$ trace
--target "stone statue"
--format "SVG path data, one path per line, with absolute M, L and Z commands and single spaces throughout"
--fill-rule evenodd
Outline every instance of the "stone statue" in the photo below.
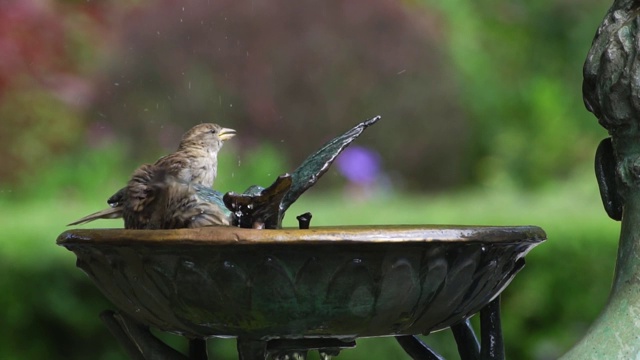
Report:
M 607 306 L 586 335 L 564 358 L 569 359 L 640 359 L 640 44 L 639 40 L 640 14 L 640 1 L 628 0 L 616 0 L 606 15 L 597 32 L 584 66 L 583 94 L 586 107 L 597 117 L 600 124 L 608 130 L 610 137 L 601 142 L 596 155 L 596 173 L 604 206 L 611 219 L 622 221 L 619 248 L 614 281 Z

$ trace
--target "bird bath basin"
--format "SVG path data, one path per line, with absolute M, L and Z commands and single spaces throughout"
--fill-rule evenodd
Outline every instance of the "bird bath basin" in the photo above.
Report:
M 496 298 L 522 267 L 526 253 L 547 237 L 542 229 L 533 226 L 513 227 L 422 226 L 353 226 L 300 229 L 259 230 L 227 227 L 169 230 L 78 229 L 64 232 L 56 241 L 78 256 L 77 264 L 116 307 L 138 323 L 197 339 L 212 337 L 235 337 L 265 342 L 274 339 L 329 338 L 350 341 L 360 337 L 425 334 L 463 322 Z

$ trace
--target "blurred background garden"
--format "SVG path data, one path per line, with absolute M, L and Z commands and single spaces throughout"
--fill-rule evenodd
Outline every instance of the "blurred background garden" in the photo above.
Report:
M 614 267 L 619 224 L 607 218 L 600 201 L 592 167 L 596 146 L 607 134 L 581 103 L 581 67 L 596 29 L 611 2 L 590 0 L 495 1 L 449 0 L 331 0 L 327 1 L 137 0 L 1 0 L 0 9 L 0 310 L 0 359 L 124 359 L 124 354 L 97 317 L 109 304 L 75 265 L 75 256 L 54 242 L 69 222 L 106 206 L 106 199 L 125 183 L 135 167 L 174 150 L 182 133 L 199 122 L 215 122 L 239 132 L 221 151 L 216 189 L 242 191 L 250 184 L 268 185 L 280 174 L 294 169 L 313 150 L 358 122 L 379 114 L 384 118 L 356 141 L 358 146 L 292 207 L 284 225 L 296 226 L 294 214 L 312 211 L 314 225 L 381 224 L 447 224 L 538 225 L 545 229 L 550 240 L 531 251 L 525 268 L 503 295 L 503 320 L 508 359 L 556 359 L 581 337 L 606 302 Z M 344 351 L 338 359 L 408 359 L 393 339 L 363 339 L 356 349 Z M 450 333 L 440 332 L 424 338 L 449 359 L 458 358 Z M 212 359 L 234 359 L 235 340 L 212 339 L 209 343 Z M 94 222 L 83 227 L 122 227 L 120 220 Z M 372 166 L 353 171 L 362 153 Z M 181 349 L 186 345 L 176 336 L 160 335 Z

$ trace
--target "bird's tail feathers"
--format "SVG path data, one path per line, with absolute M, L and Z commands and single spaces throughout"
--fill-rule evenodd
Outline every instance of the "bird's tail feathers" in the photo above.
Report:
M 71 226 L 83 224 L 96 220 L 101 219 L 114 219 L 122 217 L 122 207 L 115 207 L 106 209 L 93 213 L 73 222 L 68 224 L 67 226 Z

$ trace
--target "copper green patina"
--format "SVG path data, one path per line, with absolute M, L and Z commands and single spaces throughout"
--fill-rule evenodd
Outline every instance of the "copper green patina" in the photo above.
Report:
M 78 264 L 118 308 L 145 324 L 193 338 L 217 336 L 237 336 L 263 340 L 312 336 L 348 338 L 402 334 L 421 334 L 446 328 L 476 313 L 500 292 L 522 267 L 524 254 L 544 239 L 544 233 L 537 227 L 513 227 L 376 226 L 370 227 L 323 227 L 306 230 L 286 229 L 269 231 L 223 227 L 182 230 L 72 230 L 61 235 L 57 242 L 78 255 Z
M 58 243 L 77 254 L 78 263 L 110 301 L 136 323 L 180 334 L 192 339 L 220 336 L 238 337 L 240 343 L 252 342 L 266 346 L 268 340 L 281 339 L 322 338 L 348 343 L 359 337 L 424 334 L 464 322 L 498 296 L 523 266 L 525 253 L 545 239 L 545 233 L 538 227 L 394 226 L 367 227 L 321 227 L 309 229 L 260 230 L 225 227 L 173 230 L 71 230 L 60 235 Z M 257 349 L 258 355 L 240 355 L 244 359 L 264 358 L 265 349 Z
M 569 359 L 640 359 L 640 36 L 640 1 L 618 0 L 611 7 L 598 30 L 584 67 L 583 93 L 586 106 L 598 119 L 601 125 L 607 129 L 611 137 L 601 143 L 596 156 L 596 171 L 605 208 L 611 218 L 622 221 L 619 248 L 614 281 L 607 306 L 587 334 L 564 358 Z

